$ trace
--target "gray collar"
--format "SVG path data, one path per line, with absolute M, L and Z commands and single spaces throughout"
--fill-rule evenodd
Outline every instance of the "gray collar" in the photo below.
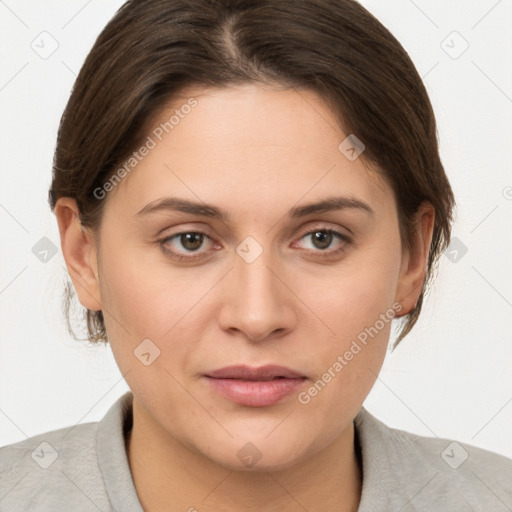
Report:
M 132 400 L 133 396 L 131 392 L 126 392 L 111 407 L 98 425 L 96 441 L 98 461 L 113 510 L 117 512 L 144 512 L 140 504 L 135 488 L 126 452 L 124 432 L 131 427 L 132 415 Z

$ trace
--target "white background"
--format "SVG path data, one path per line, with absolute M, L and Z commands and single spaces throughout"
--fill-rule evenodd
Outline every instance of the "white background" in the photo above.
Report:
M 453 233 L 469 250 L 456 264 L 443 254 L 436 285 L 414 330 L 387 359 L 381 374 L 364 406 L 388 425 L 424 435 L 456 439 L 512 457 L 512 336 L 510 330 L 512 315 L 512 151 L 512 31 L 512 2 L 508 0 L 394 0 L 366 0 L 361 2 L 392 31 L 410 54 L 426 84 L 437 116 L 442 159 L 456 195 L 458 213 Z M 0 2 L 0 99 L 2 112 L 0 156 L 1 166 L 0 211 L 1 246 L 0 287 L 0 446 L 56 428 L 101 419 L 115 399 L 128 390 L 108 348 L 90 348 L 73 340 L 66 332 L 60 310 L 64 263 L 60 252 L 44 264 L 32 252 L 32 248 L 44 235 L 59 247 L 57 224 L 46 202 L 58 124 L 77 72 L 95 39 L 122 1 L 24 1 L 4 0 Z M 58 50 L 43 60 L 30 46 L 46 30 L 58 43 Z M 456 60 L 446 53 L 442 45 L 453 53 L 462 49 L 463 37 L 470 47 Z

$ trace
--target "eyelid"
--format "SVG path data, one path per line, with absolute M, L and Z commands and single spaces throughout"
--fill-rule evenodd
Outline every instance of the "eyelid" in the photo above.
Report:
M 319 231 L 327 231 L 337 233 L 342 236 L 350 239 L 353 234 L 352 230 L 338 225 L 333 225 L 328 222 L 316 222 L 318 223 L 313 223 L 313 225 L 306 228 L 302 232 L 302 234 L 297 238 L 302 238 L 303 236 Z M 342 230 L 348 231 L 351 234 L 345 234 Z

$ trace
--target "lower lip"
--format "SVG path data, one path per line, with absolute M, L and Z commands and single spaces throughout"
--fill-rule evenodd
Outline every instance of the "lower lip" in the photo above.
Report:
M 271 381 L 252 381 L 233 379 L 205 377 L 212 387 L 221 394 L 232 401 L 241 405 L 256 407 L 260 407 L 269 406 L 275 404 L 287 396 L 298 390 L 306 379 L 306 377 L 300 378 L 287 378 L 275 379 Z

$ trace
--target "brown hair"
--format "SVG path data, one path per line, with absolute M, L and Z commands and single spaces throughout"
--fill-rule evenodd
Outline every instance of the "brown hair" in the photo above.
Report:
M 415 227 L 413 217 L 422 201 L 429 201 L 435 208 L 435 222 L 425 281 L 416 307 L 402 319 L 397 345 L 416 323 L 440 255 L 450 238 L 454 196 L 439 156 L 435 116 L 425 88 L 408 54 L 391 33 L 370 13 L 354 0 L 130 0 L 123 5 L 98 37 L 77 78 L 59 127 L 49 199 L 52 210 L 60 197 L 70 197 L 76 199 L 83 227 L 99 228 L 104 202 L 92 192 L 103 185 L 141 140 L 149 120 L 181 90 L 194 85 L 221 87 L 249 82 L 273 83 L 316 91 L 334 109 L 346 134 L 354 134 L 366 145 L 362 160 L 376 167 L 390 183 L 396 198 L 402 244 L 405 249 L 411 249 Z M 89 341 L 107 340 L 102 312 L 85 310 Z M 72 288 L 68 285 L 65 303 L 67 314 Z

